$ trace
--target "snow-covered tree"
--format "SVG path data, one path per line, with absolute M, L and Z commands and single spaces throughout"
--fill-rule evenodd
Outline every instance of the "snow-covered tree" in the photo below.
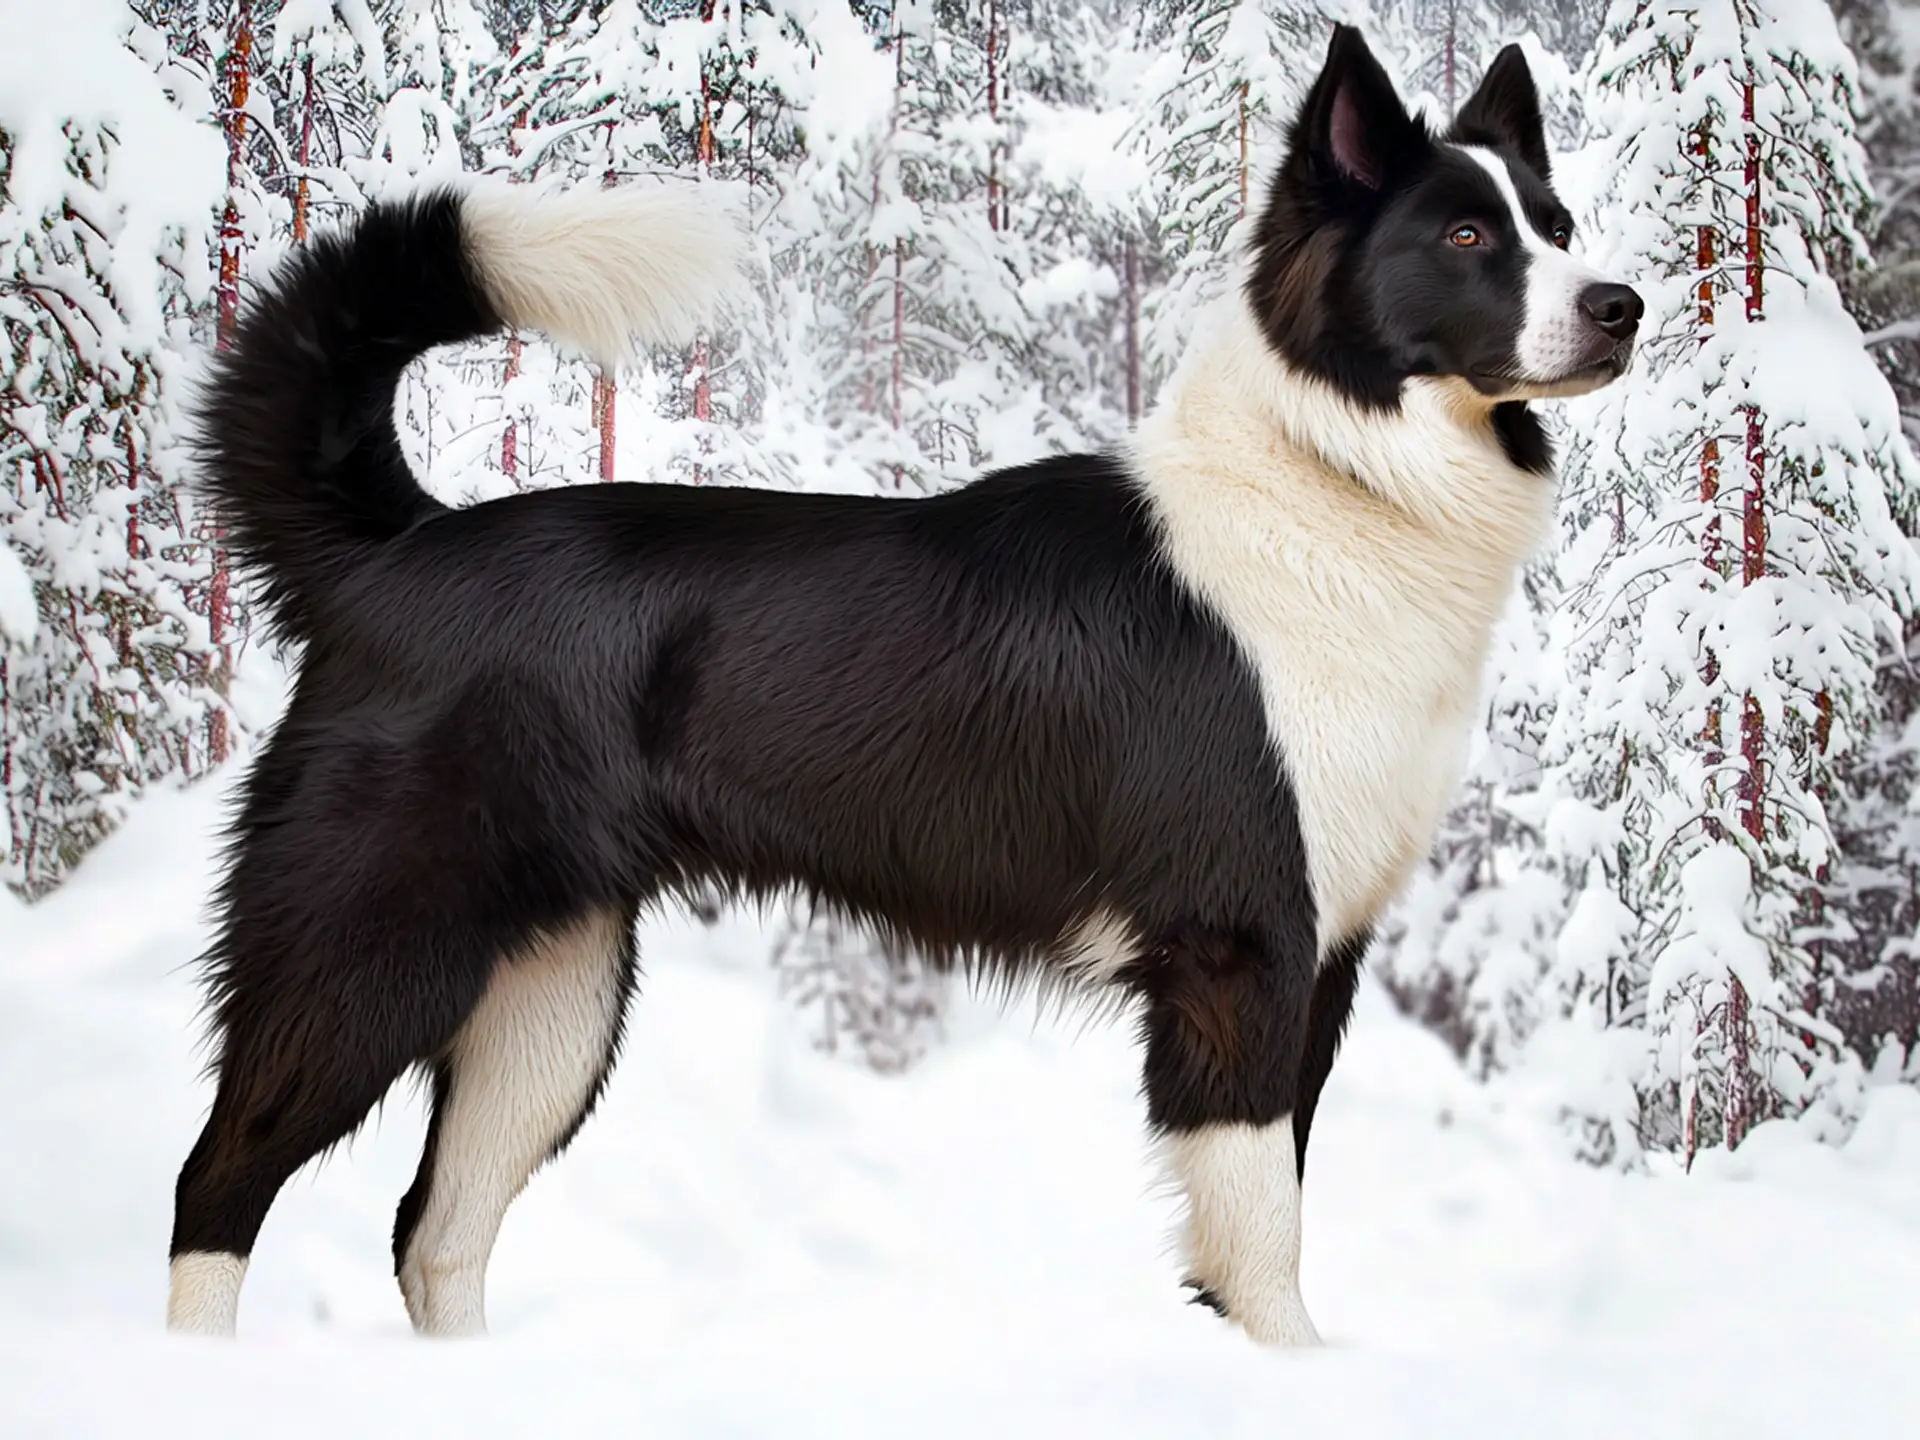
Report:
M 208 618 L 210 562 L 181 491 L 178 402 L 193 307 L 212 298 L 209 244 L 222 170 L 218 143 L 193 117 L 213 111 L 203 71 L 178 61 L 161 33 L 119 4 L 95 3 L 75 11 L 71 29 L 45 30 L 17 12 L 0 21 L 0 319 L 6 333 L 8 382 L 0 393 L 0 800 L 6 810 L 4 881 L 29 895 L 43 892 L 108 831 L 143 784 L 203 768 L 224 707 Z M 78 68 L 57 43 L 85 48 L 89 63 Z
M 1632 275 L 1648 304 L 1636 374 L 1576 408 L 1555 568 L 1563 591 L 1536 660 L 1548 675 L 1530 694 L 1558 696 L 1541 732 L 1536 771 L 1500 804 L 1517 825 L 1482 909 L 1500 914 L 1505 959 L 1464 973 L 1466 1024 L 1491 1057 L 1559 1064 L 1566 1107 L 1601 1154 L 1737 1143 L 1758 1120 L 1815 1109 L 1843 1117 L 1868 1062 L 1834 1019 L 1839 995 L 1860 983 L 1845 946 L 1859 892 L 1845 851 L 1844 798 L 1885 738 L 1875 681 L 1892 646 L 1903 646 L 1920 570 L 1901 522 L 1916 502 L 1916 474 L 1893 397 L 1843 308 L 1839 283 L 1864 261 L 1869 193 L 1853 117 L 1853 67 L 1827 7 L 1816 0 L 1620 1 L 1590 67 L 1589 115 L 1597 131 L 1592 256 L 1611 272 Z
M 1374 0 L 1364 20 L 1379 50 L 1395 63 L 1403 91 L 1412 105 L 1439 119 L 1451 116 L 1467 99 L 1501 48 L 1518 42 L 1528 56 L 1551 139 L 1563 145 L 1576 142 L 1580 134 L 1579 95 L 1567 56 L 1577 63 L 1591 43 L 1601 7 L 1592 3 L 1553 3 L 1549 0 Z
M 1320 66 L 1329 30 L 1320 6 L 1306 0 L 1171 0 L 1153 7 L 1143 39 L 1157 57 L 1137 82 L 1140 93 L 1132 141 L 1153 172 L 1151 226 L 1167 279 L 1146 305 L 1146 348 L 1151 389 L 1178 362 L 1195 316 L 1218 291 L 1235 228 L 1248 214 L 1262 177 L 1277 160 L 1284 127 Z

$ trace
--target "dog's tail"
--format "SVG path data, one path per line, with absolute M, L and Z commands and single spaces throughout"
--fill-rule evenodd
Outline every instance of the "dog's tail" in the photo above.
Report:
M 196 409 L 203 491 L 236 559 L 258 579 L 278 627 L 295 638 L 309 633 L 316 605 L 373 549 L 443 508 L 420 487 L 405 460 L 394 422 L 395 387 L 408 363 L 438 345 L 480 337 L 505 327 L 538 329 L 609 362 L 624 357 L 636 339 L 663 342 L 689 333 L 737 277 L 743 235 L 722 186 L 658 184 L 556 192 L 499 183 L 430 190 L 400 202 L 375 204 L 347 232 L 317 237 L 293 256 L 245 312 Z

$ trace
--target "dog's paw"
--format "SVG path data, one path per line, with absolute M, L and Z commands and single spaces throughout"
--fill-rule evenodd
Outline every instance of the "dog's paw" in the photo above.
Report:
M 1193 1292 L 1188 1299 L 1187 1303 L 1206 1307 L 1222 1318 L 1228 1318 L 1228 1314 L 1224 1301 L 1208 1284 L 1194 1277 L 1188 1277 L 1182 1281 L 1182 1287 Z
M 1258 1344 L 1279 1348 L 1319 1347 L 1324 1343 L 1297 1292 L 1274 1295 L 1244 1315 L 1238 1310 L 1230 1312 L 1223 1298 L 1212 1286 L 1196 1277 L 1189 1276 L 1182 1281 L 1182 1287 L 1191 1292 L 1187 1303 L 1203 1306 L 1241 1328 Z

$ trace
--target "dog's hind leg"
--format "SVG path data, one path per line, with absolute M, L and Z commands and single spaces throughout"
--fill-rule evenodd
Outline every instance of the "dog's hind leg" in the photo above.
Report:
M 1320 1341 L 1300 1294 L 1301 1191 L 1293 1115 L 1302 1100 L 1300 1089 L 1314 962 L 1310 939 L 1289 945 L 1283 932 L 1236 928 L 1181 932 L 1163 940 L 1140 970 L 1138 983 L 1148 1002 L 1142 1017 L 1149 1119 L 1188 1205 L 1181 1244 L 1188 1282 L 1199 1296 L 1264 1344 L 1304 1345 Z
M 220 947 L 224 953 L 217 1090 L 211 1113 L 179 1176 L 172 1238 L 168 1325 L 176 1330 L 227 1335 L 234 1330 L 241 1284 L 257 1234 L 280 1188 L 301 1166 L 351 1134 L 407 1067 L 442 1050 L 480 993 L 486 974 L 483 964 L 466 965 L 457 949 L 410 945 L 396 935 L 373 939 L 367 925 L 261 915 L 230 923 Z
M 487 1263 L 507 1209 L 537 1167 L 562 1149 L 589 1114 L 614 1059 L 635 974 L 632 908 L 599 910 L 536 938 L 497 964 L 483 996 L 433 1068 L 433 1115 L 419 1171 L 397 1214 L 394 1237 L 396 1272 L 410 1317 L 419 1332 L 438 1336 L 484 1332 L 484 1286 Z

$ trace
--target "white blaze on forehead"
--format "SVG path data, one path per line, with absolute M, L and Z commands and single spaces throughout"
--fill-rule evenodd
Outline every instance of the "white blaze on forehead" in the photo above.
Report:
M 1511 213 L 1514 226 L 1527 257 L 1522 327 L 1515 344 L 1520 379 L 1553 381 L 1582 365 L 1591 347 L 1590 324 L 1580 308 L 1579 297 L 1589 286 L 1602 282 L 1604 278 L 1539 233 L 1528 218 L 1504 158 L 1482 146 L 1458 146 L 1458 150 L 1485 169 Z

